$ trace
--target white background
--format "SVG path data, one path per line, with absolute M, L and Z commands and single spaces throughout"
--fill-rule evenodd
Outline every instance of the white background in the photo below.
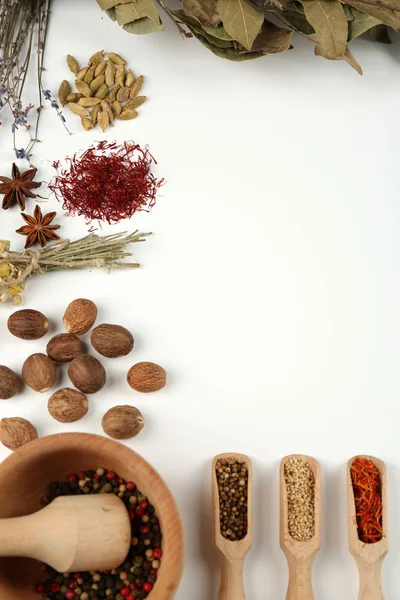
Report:
M 149 103 L 140 108 L 140 118 L 106 131 L 82 132 L 76 115 L 66 114 L 74 136 L 66 136 L 51 107 L 46 108 L 35 156 L 40 179 L 48 182 L 53 172 L 48 162 L 87 147 L 93 139 L 132 139 L 150 146 L 159 163 L 156 173 L 168 180 L 153 211 L 103 231 L 152 230 L 155 235 L 134 251 L 144 268 L 107 275 L 101 272 L 58 273 L 31 280 L 25 294 L 25 307 L 38 308 L 52 320 L 51 334 L 62 332 L 61 318 L 66 305 L 76 297 L 89 297 L 99 305 L 99 322 L 121 323 L 133 332 L 136 342 L 134 352 L 123 360 L 103 360 L 110 380 L 103 390 L 90 398 L 90 415 L 72 426 L 58 424 L 46 413 L 47 398 L 28 389 L 13 399 L 1 403 L 1 416 L 22 416 L 34 422 L 41 435 L 70 430 L 100 433 L 102 413 L 117 403 L 133 403 L 148 419 L 144 432 L 129 444 L 156 466 L 170 485 L 182 510 L 187 542 L 186 570 L 177 600 L 216 598 L 218 582 L 217 561 L 210 542 L 210 466 L 213 455 L 223 451 L 241 451 L 253 458 L 255 475 L 254 546 L 246 565 L 246 584 L 249 600 L 277 600 L 286 596 L 287 570 L 278 542 L 278 464 L 286 453 L 309 453 L 321 462 L 323 477 L 323 544 L 314 569 L 315 597 L 321 600 L 352 600 L 357 595 L 357 572 L 347 548 L 345 462 L 356 453 L 373 453 L 386 461 L 389 471 L 391 550 L 384 567 L 384 585 L 388 600 L 400 597 L 399 527 L 400 523 L 399 386 L 398 368 L 400 327 L 398 154 L 397 136 L 400 83 L 399 46 L 386 47 L 361 39 L 351 46 L 366 72 L 362 79 L 346 64 L 314 57 L 311 45 L 295 37 L 293 52 L 237 65 L 217 58 L 195 41 L 182 41 L 168 22 L 166 33 L 137 38 L 122 31 L 93 2 L 55 1 L 46 53 L 45 86 L 55 93 L 62 78 L 72 79 L 64 60 L 70 52 L 83 64 L 92 53 L 102 48 L 123 54 L 136 74 L 144 73 Z M 169 372 L 168 387 L 153 395 L 139 395 L 128 387 L 124 377 L 130 365 L 143 359 L 158 362 Z M 10 336 L 5 325 L 13 307 L 0 306 L 0 361 L 19 371 L 23 360 L 32 352 L 43 351 L 49 338 L 27 343 Z M 62 234 L 74 239 L 87 233 L 83 218 L 67 218 L 53 197 L 42 208 L 57 211 Z M 0 238 L 11 238 L 15 248 L 22 248 L 24 239 L 10 233 L 22 224 L 17 208 L 0 214 Z M 0 140 L 1 174 L 8 174 L 13 156 L 7 119 Z

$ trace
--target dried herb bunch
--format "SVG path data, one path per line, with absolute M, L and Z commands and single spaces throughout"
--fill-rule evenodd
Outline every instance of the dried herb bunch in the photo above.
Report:
M 88 268 L 137 268 L 141 265 L 135 261 L 125 261 L 124 259 L 133 255 L 125 249 L 130 244 L 143 241 L 151 233 L 140 233 L 136 231 L 131 234 L 120 233 L 103 236 L 91 234 L 74 242 L 67 240 L 51 241 L 46 247 L 35 250 L 27 249 L 22 252 L 15 252 L 10 250 L 10 242 L 0 240 L 0 302 L 6 302 L 10 297 L 14 305 L 18 305 L 22 303 L 21 293 L 24 289 L 29 278 L 34 275 L 56 270 L 62 270 Z
M 49 100 L 65 127 L 65 120 L 59 108 L 57 101 L 52 98 L 50 90 L 43 89 L 43 59 L 49 23 L 51 0 L 0 0 L 0 114 L 7 106 L 12 116 L 11 128 L 13 139 L 13 147 L 17 158 L 26 158 L 30 163 L 33 149 L 38 140 L 38 132 L 41 113 L 44 107 L 43 100 Z M 34 103 L 30 102 L 24 106 L 23 101 L 23 94 L 25 83 L 28 73 L 32 68 L 37 71 L 38 98 Z M 28 143 L 24 146 L 17 148 L 17 134 L 20 130 L 28 134 Z
M 283 52 L 291 48 L 292 34 L 297 33 L 309 39 L 315 46 L 315 54 L 330 60 L 344 60 L 362 75 L 362 70 L 347 44 L 369 30 L 374 40 L 385 43 L 392 43 L 387 30 L 400 28 L 400 0 L 182 0 L 182 10 L 171 10 L 160 0 L 138 0 L 134 4 L 121 0 L 97 0 L 99 5 L 109 16 L 130 33 L 139 34 L 162 31 L 164 27 L 157 11 L 156 4 L 174 21 L 183 37 L 195 37 L 207 48 L 220 57 L 236 61 L 246 60 Z

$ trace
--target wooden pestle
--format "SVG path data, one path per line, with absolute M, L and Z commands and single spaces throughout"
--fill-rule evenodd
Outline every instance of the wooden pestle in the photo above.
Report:
M 355 559 L 358 567 L 360 581 L 359 600 L 384 600 L 381 578 L 381 574 L 383 561 L 389 549 L 388 540 L 387 495 L 387 476 L 385 464 L 380 460 L 371 456 L 361 456 L 361 458 L 367 458 L 376 466 L 380 473 L 382 488 L 382 502 L 383 516 L 382 520 L 383 536 L 381 540 L 373 544 L 367 544 L 360 541 L 358 533 L 353 487 L 351 475 L 351 468 L 354 458 L 348 462 L 347 469 L 348 511 L 349 539 L 349 548 Z
M 244 600 L 246 599 L 243 581 L 243 571 L 245 558 L 252 545 L 252 465 L 250 459 L 242 454 L 232 453 L 224 453 L 215 457 L 212 464 L 212 488 L 213 510 L 214 542 L 221 555 L 221 581 L 218 600 Z M 247 516 L 248 520 L 248 527 L 246 536 L 242 540 L 236 541 L 231 541 L 222 536 L 220 528 L 220 516 L 219 493 L 216 472 L 216 465 L 219 459 L 228 459 L 228 457 L 243 462 L 248 471 L 248 512 Z
M 315 486 L 314 506 L 315 510 L 315 534 L 309 541 L 297 541 L 289 534 L 288 519 L 288 507 L 287 490 L 284 471 L 285 464 L 292 457 L 288 456 L 282 460 L 280 470 L 280 545 L 287 558 L 289 570 L 289 582 L 286 600 L 314 600 L 314 596 L 312 586 L 312 567 L 314 559 L 320 547 L 321 538 L 320 485 L 320 467 L 317 461 L 310 457 L 302 455 L 292 455 L 301 460 L 307 462 L 310 466 L 314 474 Z
M 81 571 L 111 569 L 118 567 L 125 559 L 129 551 L 131 540 L 131 528 L 127 510 L 121 499 L 113 494 L 98 494 L 100 495 L 58 497 L 46 507 L 38 512 L 27 516 L 0 520 L 0 556 L 13 556 L 34 558 L 51 566 L 59 572 Z

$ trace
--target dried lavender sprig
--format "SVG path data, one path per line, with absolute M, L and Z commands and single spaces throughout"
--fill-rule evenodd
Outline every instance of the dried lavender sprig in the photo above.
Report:
M 38 131 L 41 114 L 44 107 L 42 101 L 43 97 L 50 102 L 68 133 L 70 133 L 65 123 L 65 119 L 56 100 L 52 98 L 49 90 L 45 90 L 42 81 L 44 52 L 48 28 L 51 4 L 52 0 L 0 0 L 0 112 L 5 106 L 9 107 L 13 116 L 12 131 L 14 143 L 14 150 L 17 158 L 25 158 L 30 162 L 33 148 L 39 140 Z M 24 109 L 21 100 L 32 54 L 37 42 L 37 73 L 39 102 L 34 127 L 28 120 L 34 106 L 31 102 Z M 21 127 L 29 134 L 30 140 L 25 148 L 17 148 L 16 135 Z

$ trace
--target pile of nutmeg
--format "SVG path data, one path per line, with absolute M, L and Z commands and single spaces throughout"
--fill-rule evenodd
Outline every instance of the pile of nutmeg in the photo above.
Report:
M 100 361 L 95 357 L 85 353 L 84 344 L 78 336 L 88 333 L 92 329 L 90 337 L 91 344 L 98 353 L 107 358 L 118 358 L 130 353 L 134 345 L 134 338 L 128 330 L 120 325 L 102 324 L 93 329 L 98 313 L 96 305 L 89 299 L 76 299 L 68 305 L 63 318 L 63 323 L 67 332 L 56 335 L 47 343 L 46 354 L 39 353 L 33 354 L 26 359 L 22 367 L 22 381 L 34 391 L 43 393 L 53 388 L 56 382 L 57 368 L 56 363 L 69 363 L 68 370 L 69 379 L 75 388 L 63 388 L 55 392 L 48 401 L 48 410 L 52 417 L 61 423 L 71 423 L 77 421 L 86 415 L 89 409 L 88 394 L 96 393 L 106 385 L 106 372 Z M 135 406 L 126 405 L 112 407 L 102 418 L 102 426 L 105 433 L 115 439 L 128 439 L 136 436 L 142 430 L 145 421 L 139 410 Z M 15 311 L 8 320 L 8 328 L 11 334 L 23 340 L 36 340 L 46 335 L 49 329 L 49 321 L 41 312 L 29 309 Z M 127 375 L 127 383 L 138 392 L 154 392 L 164 387 L 166 383 L 166 372 L 161 366 L 150 362 L 140 362 L 130 368 Z M 36 429 L 29 421 L 19 417 L 1 419 L 0 424 L 0 441 L 7 447 L 13 450 L 38 437 Z M 18 393 L 22 386 L 21 378 L 8 367 L 0 365 L 0 399 L 9 399 Z

